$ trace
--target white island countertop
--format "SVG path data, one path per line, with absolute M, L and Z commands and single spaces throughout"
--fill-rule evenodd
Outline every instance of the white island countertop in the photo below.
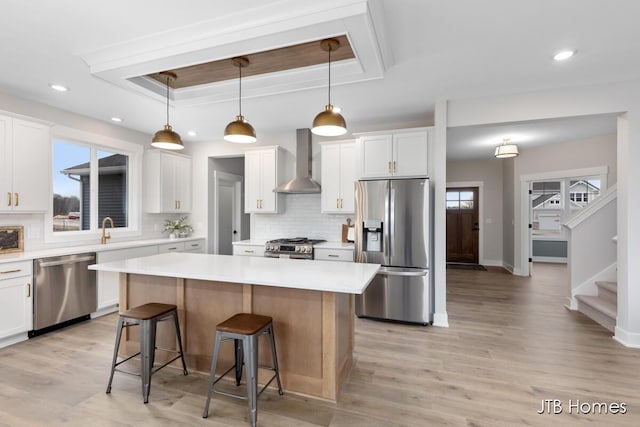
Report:
M 200 280 L 247 284 L 353 294 L 362 294 L 379 269 L 380 264 L 372 264 L 256 257 L 250 257 L 193 253 L 168 253 L 92 265 L 88 268 L 94 270 Z

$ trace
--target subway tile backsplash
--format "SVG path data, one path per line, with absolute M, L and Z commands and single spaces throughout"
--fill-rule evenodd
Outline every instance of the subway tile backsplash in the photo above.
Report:
M 267 240 L 280 238 L 305 237 L 319 239 L 336 242 L 341 240 L 342 224 L 346 224 L 347 217 L 354 221 L 354 214 L 345 215 L 339 214 L 324 214 L 320 212 L 321 199 L 319 194 L 286 194 L 284 198 L 284 210 L 279 214 L 254 214 L 253 227 L 251 237 L 256 240 Z

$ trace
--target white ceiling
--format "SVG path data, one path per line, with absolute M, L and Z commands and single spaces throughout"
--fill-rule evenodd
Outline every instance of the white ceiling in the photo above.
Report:
M 428 122 L 437 99 L 457 99 L 637 79 L 640 74 L 639 25 L 640 3 L 626 0 L 540 0 L 527 2 L 508 0 L 381 0 L 384 26 L 375 27 L 384 36 L 382 48 L 388 47 L 393 60 L 381 79 L 337 84 L 332 92 L 333 101 L 342 107 L 350 130 L 356 131 L 379 127 L 392 123 Z M 138 1 L 116 0 L 97 2 L 70 0 L 4 0 L 0 19 L 0 56 L 3 66 L 0 75 L 0 91 L 106 121 L 113 116 L 123 117 L 122 126 L 151 134 L 164 125 L 164 105 L 161 99 L 123 88 L 92 74 L 82 57 L 105 48 L 147 40 L 174 32 L 197 39 L 203 29 L 222 22 L 230 28 L 278 24 L 279 20 L 272 12 L 280 7 L 284 16 L 292 8 L 325 8 L 329 11 L 358 4 L 363 0 L 240 0 Z M 326 88 L 316 87 L 265 96 L 244 95 L 243 114 L 259 132 L 279 132 L 308 126 L 326 102 Z M 208 141 L 220 138 L 225 126 L 237 114 L 235 101 L 172 107 L 171 123 L 186 141 Z M 552 62 L 551 55 L 564 48 L 579 49 L 575 57 L 563 63 Z M 52 81 L 72 87 L 68 93 L 55 93 L 48 86 Z M 198 136 L 192 139 L 186 135 L 188 130 L 197 130 Z M 451 142 L 449 155 L 454 155 L 453 148 L 464 143 Z M 158 48 L 166 49 L 172 43 L 165 41 Z

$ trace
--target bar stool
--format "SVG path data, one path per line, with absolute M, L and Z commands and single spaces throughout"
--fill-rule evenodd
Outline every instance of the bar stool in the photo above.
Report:
M 141 376 L 142 382 L 142 391 L 144 403 L 148 403 L 150 388 L 151 376 L 158 371 L 179 358 L 182 362 L 184 376 L 188 374 L 183 354 L 179 324 L 176 305 L 157 303 L 150 303 L 135 307 L 120 313 L 117 329 L 117 333 L 110 376 L 106 393 L 110 393 L 114 374 L 116 371 L 132 375 Z M 141 326 L 140 335 L 140 351 L 118 362 L 117 359 L 123 328 L 137 325 Z M 174 319 L 175 328 L 179 351 L 156 347 L 156 331 L 158 321 Z M 116 368 L 121 364 L 126 362 L 141 354 L 141 374 L 124 371 Z M 176 356 L 158 368 L 153 369 L 156 349 L 177 354 Z
M 272 317 L 245 313 L 239 313 L 217 325 L 214 346 L 214 350 L 211 367 L 207 399 L 204 411 L 203 418 L 208 418 L 210 400 L 213 392 L 224 395 L 249 401 L 249 414 L 251 426 L 255 426 L 257 419 L 257 399 L 275 378 L 278 386 L 278 394 L 283 395 L 278 366 L 274 335 Z M 215 390 L 214 385 L 235 368 L 236 385 L 240 384 L 242 373 L 243 360 L 246 367 L 247 377 L 247 397 Z M 215 374 L 221 342 L 234 340 L 235 346 L 235 364 L 215 380 Z M 269 334 L 273 366 L 258 366 L 258 337 L 262 334 Z M 258 393 L 258 368 L 271 370 L 275 373 Z

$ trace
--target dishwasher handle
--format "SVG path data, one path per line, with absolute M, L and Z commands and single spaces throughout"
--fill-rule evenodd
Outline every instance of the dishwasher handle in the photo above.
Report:
M 66 265 L 75 264 L 80 262 L 91 261 L 95 261 L 95 256 L 90 256 L 76 258 L 56 261 L 43 262 L 42 260 L 38 260 L 39 266 L 44 268 L 48 267 Z

